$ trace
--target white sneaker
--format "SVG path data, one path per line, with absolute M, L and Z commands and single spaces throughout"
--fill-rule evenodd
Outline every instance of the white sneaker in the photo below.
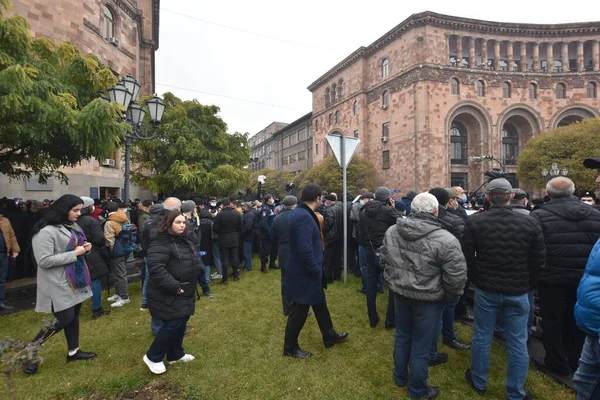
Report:
M 166 372 L 166 368 L 163 362 L 152 362 L 152 361 L 148 359 L 146 355 L 144 355 L 143 358 L 144 363 L 146 364 L 152 373 L 157 374 L 161 374 L 165 372 Z
M 119 298 L 118 300 L 111 304 L 111 307 L 115 308 L 116 307 L 121 307 L 126 304 L 130 303 L 130 299 L 129 298 L 123 299 L 124 298 Z
M 185 354 L 183 357 L 178 360 L 167 362 L 170 364 L 174 364 L 180 362 L 189 362 L 195 360 L 195 358 L 193 355 L 189 354 Z
M 222 279 L 222 275 L 220 274 L 214 274 L 210 277 L 212 277 L 212 279 Z
M 114 302 L 119 300 L 122 298 L 117 294 L 112 295 L 114 296 L 110 296 L 107 300 L 110 302 Z

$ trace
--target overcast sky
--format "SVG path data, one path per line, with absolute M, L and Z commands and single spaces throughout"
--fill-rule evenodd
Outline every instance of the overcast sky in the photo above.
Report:
M 274 121 L 291 122 L 311 111 L 311 94 L 306 87 L 360 46 L 367 46 L 412 14 L 427 11 L 457 16 L 501 22 L 534 23 L 564 23 L 600 20 L 600 1 L 594 0 L 564 2 L 557 5 L 547 2 L 506 0 L 489 2 L 466 0 L 455 1 L 439 0 L 405 1 L 397 0 L 359 1 L 352 0 L 256 1 L 239 0 L 217 1 L 195 0 L 162 0 L 160 16 L 160 45 L 156 60 L 156 87 L 159 94 L 169 91 L 185 100 L 196 99 L 203 104 L 215 104 L 221 108 L 220 115 L 227 124 L 230 132 L 247 132 L 253 135 Z

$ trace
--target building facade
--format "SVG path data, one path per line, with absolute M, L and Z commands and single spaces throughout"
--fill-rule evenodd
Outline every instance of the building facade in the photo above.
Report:
M 140 96 L 154 94 L 155 86 L 155 53 L 159 44 L 159 0 L 54 0 L 50 2 L 38 0 L 12 0 L 13 8 L 11 14 L 18 14 L 27 19 L 30 25 L 31 34 L 35 37 L 46 37 L 56 42 L 68 41 L 85 53 L 92 53 L 118 77 L 124 77 L 130 73 L 141 85 Z M 0 192 L 2 196 L 30 199 L 55 199 L 64 194 L 69 193 L 100 198 L 121 197 L 124 179 L 123 155 L 117 151 L 112 159 L 83 161 L 79 167 L 61 169 L 69 178 L 69 184 L 65 185 L 54 179 L 49 180 L 48 185 L 39 185 L 36 179 L 26 182 L 14 180 L 10 182 L 6 177 L 0 175 Z M 131 197 L 149 197 L 150 193 L 132 185 L 131 190 Z
M 492 155 L 504 164 L 509 178 L 516 186 L 516 165 L 519 154 L 529 139 L 544 131 L 600 114 L 598 87 L 600 83 L 600 22 L 547 25 L 490 22 L 424 12 L 411 16 L 369 46 L 359 48 L 308 87 L 313 96 L 314 160 L 319 163 L 327 153 L 325 135 L 334 132 L 362 139 L 356 154 L 372 161 L 378 170 L 380 182 L 394 189 L 423 191 L 435 186 L 459 185 L 472 190 L 482 184 L 484 170 L 498 165 L 489 162 L 471 163 L 470 157 Z
M 252 149 L 250 166 L 253 172 L 265 168 L 287 171 L 296 174 L 305 169 L 309 168 L 313 165 L 312 144 L 313 129 L 312 128 L 312 111 L 289 124 L 274 123 L 249 139 L 249 144 Z M 280 128 L 270 134 L 264 133 L 275 124 L 280 124 Z

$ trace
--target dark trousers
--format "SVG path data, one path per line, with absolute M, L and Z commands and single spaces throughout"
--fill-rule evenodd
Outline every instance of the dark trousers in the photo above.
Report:
M 356 276 L 360 277 L 361 272 L 360 267 L 358 260 L 358 243 L 355 238 L 352 238 L 349 234 L 348 243 L 348 260 L 347 264 L 348 266 L 348 270 Z M 343 252 L 343 245 L 342 247 L 342 254 Z
M 162 326 L 158 331 L 146 355 L 151 362 L 161 362 L 166 354 L 167 358 L 167 361 L 175 361 L 181 359 L 185 354 L 182 345 L 186 330 L 186 326 L 189 316 L 181 319 L 162 321 Z
M 291 302 L 290 312 L 287 321 L 285 332 L 284 349 L 291 350 L 299 347 L 298 340 L 299 335 L 306 321 L 309 311 L 310 305 L 304 305 Z M 323 303 L 312 305 L 312 308 L 318 323 L 324 342 L 332 340 L 336 333 L 334 329 L 329 311 L 325 301 Z
M 538 295 L 540 303 L 542 322 L 544 348 L 546 353 L 544 362 L 547 368 L 554 372 L 563 373 L 569 373 L 569 368 L 574 372 L 577 368 L 586 335 L 578 329 L 574 317 L 574 308 L 576 301 L 577 284 L 547 284 L 539 283 L 538 288 Z
M 56 319 L 54 325 L 48 329 L 42 329 L 31 342 L 34 342 L 40 340 L 44 342 L 50 338 L 55 334 L 63 330 L 65 335 L 68 347 L 68 350 L 76 350 L 79 346 L 79 315 L 81 308 L 81 302 L 72 307 L 58 312 L 53 312 Z
M 222 268 L 222 281 L 227 281 L 228 277 L 228 269 L 230 262 L 231 264 L 234 278 L 239 276 L 239 251 L 237 246 L 233 247 L 219 247 L 220 254 L 221 258 Z
M 379 261 L 369 244 L 364 247 L 366 251 L 367 267 L 367 310 L 370 323 L 375 324 L 379 317 L 378 315 L 376 303 L 377 291 L 377 286 L 381 272 L 378 265 Z M 386 313 L 386 323 L 391 326 L 394 326 L 395 316 L 395 303 L 393 293 L 390 289 L 388 299 L 388 305 Z
M 0 303 L 3 303 L 5 300 L 5 293 L 4 289 L 7 278 L 8 272 L 9 260 L 8 256 L 6 252 L 0 252 Z M 2 234 L 1 232 L 0 230 L 0 234 Z
M 288 316 L 290 312 L 291 307 L 292 303 L 288 300 L 284 294 L 283 289 L 283 284 L 285 277 L 285 267 L 281 265 L 280 271 L 281 269 L 281 292 L 282 300 L 283 312 L 284 316 Z
M 341 280 L 341 262 L 343 249 L 342 244 L 342 240 L 337 240 L 331 243 L 327 243 L 325 253 L 325 270 L 327 282 L 331 282 L 334 280 Z
M 262 238 L 261 241 L 260 257 L 261 263 L 261 267 L 265 267 L 268 265 L 270 267 L 274 266 L 278 254 L 278 250 L 277 246 L 271 246 L 271 239 Z M 269 259 L 270 256 L 270 261 Z

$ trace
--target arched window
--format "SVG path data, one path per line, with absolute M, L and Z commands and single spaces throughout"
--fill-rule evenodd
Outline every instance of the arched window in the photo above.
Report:
M 451 155 L 451 164 L 468 164 L 467 158 L 468 146 L 467 136 L 467 132 L 463 124 L 458 122 L 454 122 L 450 130 L 450 139 L 451 145 L 450 149 Z
M 503 98 L 510 98 L 511 96 L 511 86 L 509 82 L 503 82 L 502 85 L 502 92 Z
M 343 79 L 340 79 L 338 85 L 338 99 L 342 99 L 344 96 L 345 83 L 344 83 Z
M 382 100 L 381 108 L 384 109 L 388 108 L 389 106 L 389 91 L 385 90 L 382 94 L 382 97 L 381 102 Z
M 382 78 L 384 78 L 388 77 L 389 73 L 389 59 L 385 58 L 382 63 Z
M 564 84 L 560 83 L 559 82 L 556 86 L 556 91 L 555 89 L 557 99 L 565 99 L 566 97 L 566 88 Z
M 505 123 L 502 130 L 502 140 L 504 155 L 504 161 L 505 165 L 516 165 L 518 157 L 519 151 L 519 140 L 518 133 L 515 127 L 511 124 Z
M 358 101 L 355 101 L 353 105 L 353 113 L 354 115 L 358 115 L 359 111 L 359 106 Z
M 479 97 L 485 97 L 485 85 L 483 81 L 482 80 L 478 80 L 476 83 L 477 95 Z
M 452 78 L 450 84 L 451 82 L 451 94 L 454 95 L 459 95 L 459 80 L 456 78 Z
M 335 123 L 337 124 L 339 123 L 341 118 L 340 117 L 340 112 L 339 110 L 335 112 Z
M 109 6 L 104 6 L 103 30 L 103 35 L 105 39 L 109 39 L 115 36 L 115 21 L 114 14 Z
M 328 117 L 328 119 L 329 125 L 333 125 L 333 113 L 330 113 Z
M 332 85 L 331 92 L 331 104 L 335 104 L 336 100 L 337 90 L 337 85 L 335 83 Z
M 331 103 L 331 91 L 329 87 L 326 89 L 325 96 L 325 107 L 329 107 Z
M 530 83 L 528 86 L 528 91 L 529 99 L 532 100 L 536 100 L 537 98 L 537 85 L 534 83 Z
M 586 97 L 589 98 L 596 98 L 597 96 L 597 87 L 595 83 L 593 82 L 588 82 L 586 86 Z

